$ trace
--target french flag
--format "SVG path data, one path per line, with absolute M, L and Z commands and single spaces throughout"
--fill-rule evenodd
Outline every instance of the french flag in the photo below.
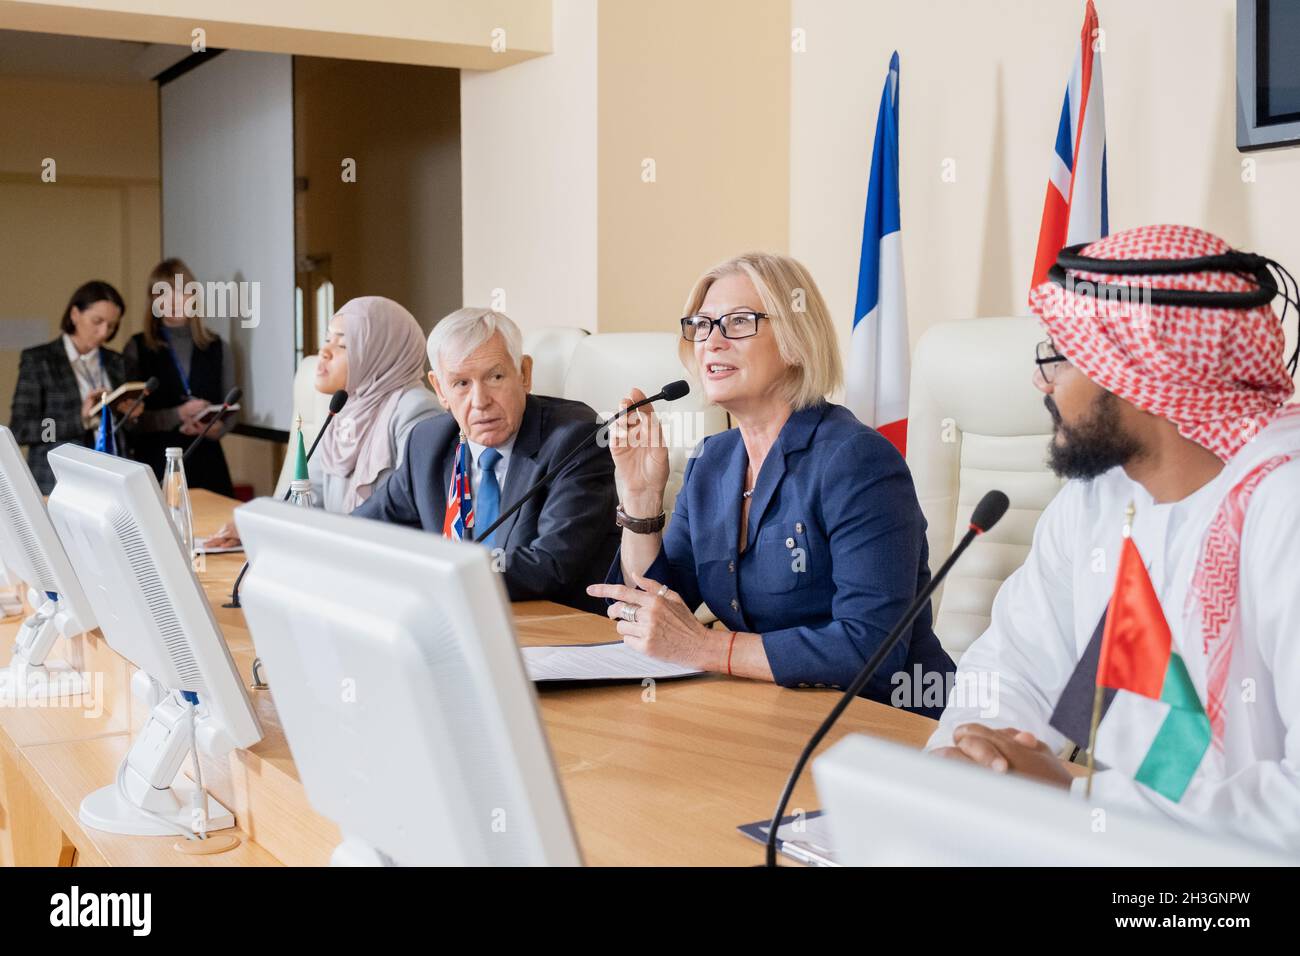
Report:
M 1089 0 L 1073 67 L 1064 98 L 1048 182 L 1031 287 L 1045 282 L 1061 248 L 1096 240 L 1109 234 L 1106 159 L 1105 113 L 1101 58 L 1099 21 L 1093 2 Z
M 864 222 L 854 322 L 850 339 L 846 379 L 846 404 L 861 422 L 876 428 L 905 455 L 910 355 L 902 258 L 899 186 L 899 137 L 898 132 L 899 56 L 893 52 L 879 107 Z

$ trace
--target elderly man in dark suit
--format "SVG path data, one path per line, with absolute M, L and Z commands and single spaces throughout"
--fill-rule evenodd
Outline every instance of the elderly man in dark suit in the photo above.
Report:
M 485 309 L 462 309 L 440 320 L 429 338 L 430 382 L 451 415 L 425 420 L 412 430 L 403 464 L 352 514 L 412 526 L 450 537 L 459 537 L 463 526 L 451 487 L 458 460 L 468 473 L 472 491 L 475 538 L 557 461 L 594 433 L 597 426 L 596 412 L 584 403 L 530 394 L 532 359 L 522 354 L 521 333 L 508 316 Z M 604 444 L 595 442 L 563 466 L 543 489 L 486 540 L 512 600 L 544 599 L 599 612 L 604 604 L 585 595 L 585 584 L 603 577 L 620 542 L 615 517 L 617 502 L 611 455 Z

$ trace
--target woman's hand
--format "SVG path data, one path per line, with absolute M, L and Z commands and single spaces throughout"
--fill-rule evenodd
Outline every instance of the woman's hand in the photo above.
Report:
M 125 413 L 135 399 L 123 398 L 113 405 L 114 411 L 120 415 Z M 144 403 L 140 401 L 130 413 L 130 422 L 138 419 L 144 410 Z
M 609 430 L 610 449 L 614 462 L 618 482 L 629 499 L 623 503 L 633 517 L 655 517 L 662 508 L 662 497 L 669 475 L 669 463 L 668 452 L 661 427 L 651 405 L 647 406 L 614 423 Z M 620 402 L 620 411 L 645 398 L 644 392 L 634 388 L 628 396 Z M 632 509 L 656 498 L 661 506 L 652 514 L 642 514 Z
M 587 594 L 596 597 L 611 598 L 616 601 L 607 608 L 607 615 L 618 622 L 617 629 L 627 645 L 654 658 L 704 670 L 725 671 L 726 642 L 721 635 L 711 631 L 699 622 L 677 593 L 649 579 L 642 579 L 644 590 L 617 584 L 598 584 L 587 587 Z M 624 609 L 629 606 L 635 607 L 635 622 L 624 618 Z
M 96 427 L 98 417 L 98 413 L 92 410 L 98 404 L 101 397 L 101 393 L 93 391 L 83 399 L 81 410 L 81 415 L 83 426 L 87 428 L 92 428 Z
M 180 424 L 179 429 L 182 434 L 189 436 L 197 436 L 204 428 L 198 417 L 208 408 L 209 403 L 203 399 L 191 398 L 179 406 L 177 410 L 180 418 Z
M 177 410 L 183 424 L 184 423 L 201 415 L 208 407 L 210 403 L 203 399 L 199 398 L 190 398 L 179 406 Z
M 225 524 L 216 532 L 208 537 L 205 542 L 205 547 L 214 548 L 238 547 L 242 544 L 236 527 L 233 521 Z

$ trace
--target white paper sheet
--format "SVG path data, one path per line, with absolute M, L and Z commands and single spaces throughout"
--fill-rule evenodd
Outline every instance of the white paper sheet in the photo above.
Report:
M 203 554 L 213 554 L 240 553 L 244 551 L 242 544 L 231 547 L 215 547 L 209 548 L 206 543 L 208 539 L 206 538 L 195 539 L 195 552 Z
M 657 660 L 634 650 L 620 642 L 591 645 L 574 645 L 524 648 L 522 652 L 529 677 L 534 682 L 665 679 L 697 675 L 703 671 Z

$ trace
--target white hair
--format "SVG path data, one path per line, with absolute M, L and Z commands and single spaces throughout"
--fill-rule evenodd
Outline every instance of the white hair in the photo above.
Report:
M 516 369 L 522 368 L 522 335 L 517 325 L 503 313 L 484 308 L 462 308 L 449 314 L 436 323 L 427 340 L 427 353 L 433 373 L 441 379 L 442 364 L 441 359 L 444 355 L 452 363 L 462 360 L 492 338 L 495 333 L 500 332 Z

